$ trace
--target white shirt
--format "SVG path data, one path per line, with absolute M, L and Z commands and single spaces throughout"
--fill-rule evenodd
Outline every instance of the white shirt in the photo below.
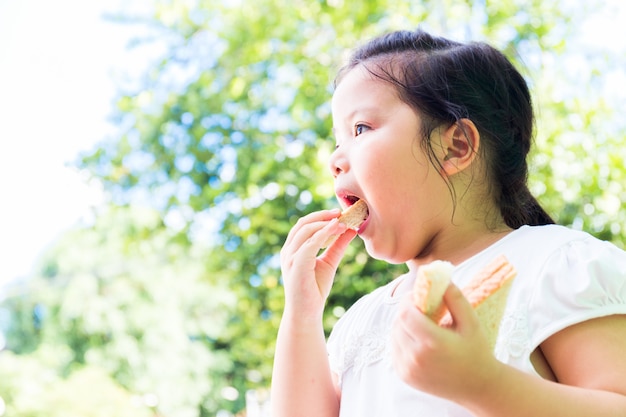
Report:
M 542 226 L 523 226 L 456 267 L 452 279 L 461 288 L 483 267 L 499 255 L 505 255 L 518 272 L 511 289 L 494 354 L 501 361 L 529 373 L 538 375 L 530 361 L 530 355 L 543 341 L 564 328 L 594 318 L 616 314 L 626 314 L 626 253 L 610 243 L 598 240 L 586 233 L 555 225 Z M 470 417 L 470 413 L 454 403 L 416 390 L 402 382 L 391 367 L 390 357 L 389 334 L 401 295 L 392 293 L 398 282 L 394 281 L 365 296 L 355 303 L 337 323 L 328 340 L 329 359 L 332 371 L 339 376 L 342 389 L 340 417 L 396 416 L 435 417 Z

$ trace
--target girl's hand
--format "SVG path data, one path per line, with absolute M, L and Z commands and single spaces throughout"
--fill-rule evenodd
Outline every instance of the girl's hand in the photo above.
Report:
M 309 320 L 320 321 L 324 305 L 329 294 L 338 265 L 350 241 L 356 236 L 356 232 L 346 228 L 345 224 L 338 222 L 339 209 L 315 212 L 301 218 L 291 230 L 280 253 L 281 266 L 285 290 L 285 313 L 296 313 L 291 317 L 296 317 L 300 320 Z M 342 235 L 318 257 L 319 250 L 331 235 Z
M 444 302 L 448 308 L 453 319 L 453 325 L 449 328 L 441 328 L 416 308 L 413 303 L 410 294 L 402 300 L 392 331 L 392 358 L 395 370 L 406 383 L 422 391 L 461 403 L 484 392 L 488 384 L 497 380 L 497 376 L 503 365 L 495 359 L 474 310 L 457 287 L 450 284 L 444 296 Z

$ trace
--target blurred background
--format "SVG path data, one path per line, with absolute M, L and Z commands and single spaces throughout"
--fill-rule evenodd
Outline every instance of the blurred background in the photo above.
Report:
M 538 118 L 530 181 L 534 193 L 558 222 L 626 247 L 626 119 L 617 111 L 626 107 L 626 5 L 621 0 L 369 1 L 197 0 L 161 1 L 0 0 L 0 185 L 3 193 L 0 216 L 0 416 L 55 417 L 138 416 L 191 417 L 264 416 L 275 338 L 283 301 L 277 255 L 291 225 L 306 212 L 336 206 L 326 160 L 335 143 L 330 133 L 329 101 L 333 76 L 350 48 L 387 30 L 422 28 L 458 40 L 484 40 L 505 51 L 523 72 L 532 88 Z M 355 299 L 403 271 L 369 259 L 356 241 L 344 260 L 324 318 L 328 330 Z

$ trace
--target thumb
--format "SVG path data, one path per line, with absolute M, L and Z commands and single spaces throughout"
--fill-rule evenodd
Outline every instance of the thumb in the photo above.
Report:
M 444 294 L 443 300 L 449 312 L 450 316 L 446 317 L 450 322 L 444 324 L 452 325 L 459 333 L 464 333 L 464 330 L 472 329 L 479 325 L 478 318 L 473 308 L 460 289 L 455 284 L 450 284 Z

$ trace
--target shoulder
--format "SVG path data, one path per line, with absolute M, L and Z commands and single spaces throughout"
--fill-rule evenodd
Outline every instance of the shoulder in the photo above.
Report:
M 560 225 L 547 225 L 543 226 L 524 226 L 513 231 L 508 235 L 490 247 L 458 266 L 455 281 L 461 286 L 494 258 L 500 255 L 504 255 L 518 272 L 519 281 L 523 281 L 524 285 L 534 287 L 546 273 L 563 271 L 589 263 L 600 262 L 607 265 L 626 262 L 626 253 L 611 243 L 602 241 L 585 232 L 571 229 Z
M 545 250 L 544 262 L 535 281 L 533 294 L 529 301 L 529 327 L 531 331 L 531 346 L 540 346 L 560 382 L 571 385 L 610 390 L 623 386 L 623 377 L 626 366 L 623 350 L 626 344 L 626 252 L 609 242 L 603 241 L 587 233 L 568 229 L 561 226 L 531 228 L 524 232 L 537 237 L 538 251 Z M 619 392 L 626 393 L 621 387 Z M 617 372 L 608 372 L 609 368 Z
M 581 241 L 587 241 L 593 243 L 600 243 L 602 241 L 583 231 L 572 229 L 561 225 L 551 224 L 552 225 L 534 226 L 524 226 L 512 232 L 509 237 L 513 243 L 524 244 L 531 244 L 535 247 L 543 248 L 550 247 L 556 248 L 570 242 Z
M 533 284 L 535 297 L 539 297 L 544 293 L 551 296 L 563 296 L 581 291 L 593 291 L 601 288 L 615 290 L 619 293 L 626 291 L 616 287 L 624 287 L 621 283 L 626 282 L 626 252 L 609 242 L 601 240 L 587 233 L 556 225 L 534 227 L 525 227 L 513 233 L 510 244 L 502 248 L 511 259 L 523 281 Z M 596 297 L 592 297 L 596 303 L 600 300 Z M 541 304 L 548 300 L 540 300 Z M 621 301 L 626 303 L 626 298 Z
M 515 239 L 523 243 L 523 249 L 506 253 L 512 258 L 518 274 L 514 287 L 516 291 L 513 295 L 518 305 L 525 305 L 528 312 L 528 325 L 533 331 L 533 345 L 536 345 L 558 331 L 577 323 L 614 314 L 626 314 L 626 252 L 611 243 L 598 239 L 587 233 L 570 229 L 560 226 L 525 227 Z
M 506 255 L 519 270 L 532 270 L 536 274 L 540 271 L 562 271 L 574 268 L 581 268 L 588 269 L 586 265 L 593 264 L 601 265 L 600 269 L 614 270 L 618 265 L 626 265 L 626 252 L 609 242 L 601 240 L 584 231 L 575 230 L 559 225 L 548 225 L 544 226 L 525 226 L 513 232 L 502 240 L 501 248 L 495 248 Z
M 493 257 L 504 254 L 518 271 L 508 299 L 496 353 L 503 361 L 523 367 L 528 366 L 524 361 L 537 346 L 553 335 L 571 326 L 598 318 L 626 312 L 626 252 L 611 243 L 598 239 L 587 233 L 556 225 L 541 226 L 525 226 L 513 232 L 489 249 L 470 265 L 472 269 L 478 269 Z
M 568 271 L 574 269 L 582 269 L 578 275 L 588 276 L 607 275 L 618 275 L 623 276 L 626 272 L 626 252 L 610 242 L 601 240 L 586 232 L 570 229 L 566 227 L 557 225 L 549 225 L 545 226 L 525 226 L 512 234 L 512 246 L 521 249 L 514 253 L 509 249 L 511 256 L 519 260 L 520 267 L 527 268 L 529 263 L 540 267 L 545 271 Z M 528 262 L 524 266 L 523 258 Z

